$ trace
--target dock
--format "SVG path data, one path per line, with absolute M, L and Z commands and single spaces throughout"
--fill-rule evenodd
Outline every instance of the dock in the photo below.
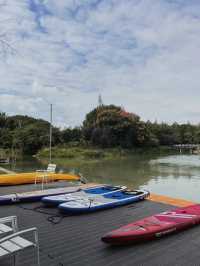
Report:
M 151 193 L 150 198 L 149 196 L 149 200 L 154 201 L 152 202 L 157 202 L 170 205 L 178 207 L 186 207 L 190 205 L 195 204 L 195 202 L 189 201 L 182 199 L 173 198 L 168 196 L 160 195 Z
M 12 215 L 17 215 L 19 219 L 19 225 L 20 229 L 32 227 L 37 227 L 39 231 L 39 237 L 41 252 L 41 266 L 100 266 L 104 265 L 109 266 L 173 266 L 189 266 L 200 265 L 200 255 L 199 251 L 200 245 L 200 226 L 196 226 L 191 229 L 153 241 L 135 245 L 120 247 L 110 247 L 101 241 L 101 236 L 110 231 L 129 223 L 160 212 L 172 209 L 176 206 L 186 206 L 194 203 L 187 201 L 154 194 L 149 198 L 151 199 L 121 207 L 84 215 L 69 216 L 61 217 L 56 208 L 43 208 L 40 202 L 5 206 L 1 206 L 0 217 Z M 18 266 L 34 266 L 34 259 L 32 250 L 28 250 L 18 256 Z M 11 187 L 0 187 L 0 194 L 7 194 L 11 192 Z M 30 190 L 30 185 L 26 186 L 13 187 L 18 192 L 27 191 L 27 186 Z M 7 266 L 11 266 L 11 260 L 5 259 L 0 262 L 0 265 Z
M 174 150 L 175 149 L 178 149 L 181 154 L 183 151 L 190 151 L 190 153 L 199 154 L 200 152 L 200 144 L 175 144 L 177 145 L 173 145 Z

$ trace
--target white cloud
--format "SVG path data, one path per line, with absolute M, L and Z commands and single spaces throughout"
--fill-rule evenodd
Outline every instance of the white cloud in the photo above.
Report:
M 193 122 L 199 122 L 200 107 L 198 101 L 200 83 L 199 64 L 200 30 L 199 4 L 196 0 L 188 1 L 177 1 L 157 0 L 153 1 L 149 0 L 118 1 L 114 0 L 89 0 L 85 1 L 75 0 L 66 1 L 46 0 L 7 0 L 5 6 L 1 7 L 1 16 L 0 33 L 7 33 L 5 37 L 7 42 L 13 46 L 18 53 L 0 57 L 0 102 L 1 110 L 9 114 L 20 113 L 48 119 L 49 113 L 49 103 L 54 103 L 54 123 L 58 125 L 79 125 L 87 112 L 97 105 L 98 94 L 101 93 L 106 104 L 112 103 L 122 105 L 127 109 L 140 115 L 142 119 L 173 121 L 184 122 L 189 120 Z

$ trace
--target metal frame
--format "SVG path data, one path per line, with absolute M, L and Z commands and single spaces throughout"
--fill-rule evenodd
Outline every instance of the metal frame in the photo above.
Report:
M 52 180 L 49 180 L 48 172 L 49 173 L 55 173 L 56 168 L 56 164 L 50 164 L 52 163 L 48 164 L 48 166 L 46 170 L 36 170 L 37 173 L 44 173 L 44 175 L 42 177 L 42 191 L 44 188 L 45 183 L 46 185 Z M 35 181 L 35 185 L 37 185 L 37 180 L 38 176 L 36 174 Z
M 18 227 L 17 216 L 10 216 L 6 217 L 0 218 L 0 223 L 5 224 L 10 223 L 12 227 L 14 233 L 18 231 Z
M 14 252 L 10 252 L 10 253 L 3 256 L 4 257 L 11 255 L 13 255 L 13 266 L 15 266 L 17 265 L 17 261 L 16 256 L 20 251 L 22 251 L 27 248 L 31 248 L 32 247 L 36 249 L 37 255 L 37 265 L 40 266 L 40 251 L 39 246 L 38 231 L 36 227 L 32 228 L 21 231 L 15 233 L 5 237 L 1 239 L 0 240 L 0 244 L 1 244 L 6 241 L 11 240 L 14 238 L 18 236 L 22 236 L 23 235 L 32 232 L 33 234 L 34 241 L 33 244 L 32 242 L 33 246 L 23 248 L 19 251 Z

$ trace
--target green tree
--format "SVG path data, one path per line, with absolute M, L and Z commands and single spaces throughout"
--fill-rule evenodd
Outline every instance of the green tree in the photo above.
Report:
M 73 142 L 75 141 L 80 142 L 80 141 L 82 137 L 82 132 L 81 128 L 77 127 L 73 128 L 69 128 L 62 130 L 61 135 L 62 142 L 65 143 Z
M 107 147 L 120 146 L 126 148 L 130 148 L 142 142 L 142 129 L 140 120 L 139 116 L 132 113 L 128 113 L 120 107 L 112 105 L 104 106 L 104 105 L 94 109 L 94 110 L 87 114 L 85 121 L 83 123 L 83 132 L 85 139 L 91 141 L 91 143 L 95 145 L 99 145 L 103 147 Z
M 7 118 L 6 114 L 2 112 L 0 112 L 0 128 L 4 128 L 6 126 L 6 122 Z

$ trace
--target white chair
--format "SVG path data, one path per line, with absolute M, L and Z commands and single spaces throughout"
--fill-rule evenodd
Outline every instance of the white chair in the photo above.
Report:
M 18 231 L 18 227 L 17 218 L 16 216 L 10 216 L 8 217 L 0 218 L 0 235 L 8 234 L 10 233 L 14 233 Z M 10 225 L 12 226 L 9 226 Z
M 40 266 L 40 261 L 39 246 L 38 233 L 37 228 L 31 228 L 26 230 L 15 232 L 17 233 L 12 234 L 1 239 L 0 240 L 0 259 L 6 257 L 12 256 L 13 258 L 13 266 L 16 266 L 17 264 L 16 256 L 19 252 L 29 248 L 33 248 L 36 249 L 37 259 L 37 265 Z M 23 236 L 29 233 L 33 233 L 33 241 L 28 240 L 21 236 Z
M 36 170 L 37 173 L 44 173 L 42 177 L 42 190 L 43 190 L 44 186 L 44 184 L 46 184 L 50 181 L 49 178 L 48 173 L 55 173 L 56 169 L 56 164 L 48 164 L 48 165 L 47 169 L 43 170 Z M 37 179 L 40 178 L 41 178 L 41 175 L 36 175 L 35 178 L 35 186 L 37 183 Z
M 56 168 L 56 164 L 48 164 L 47 169 L 43 170 L 45 169 L 41 170 L 36 170 L 36 172 L 44 172 L 51 173 L 55 173 Z

